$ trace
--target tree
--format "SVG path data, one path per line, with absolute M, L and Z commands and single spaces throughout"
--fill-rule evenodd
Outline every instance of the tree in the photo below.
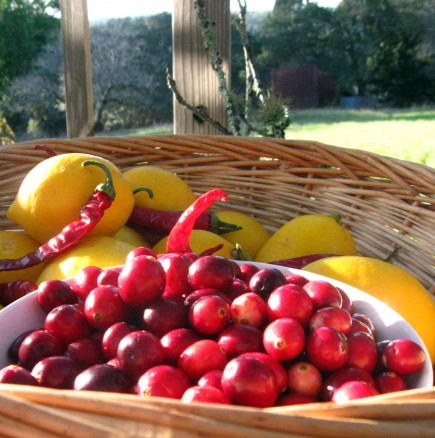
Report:
M 58 9 L 58 1 L 54 0 L 0 0 L 0 95 L 6 88 L 13 78 L 26 73 L 31 69 L 32 62 L 41 51 L 46 43 L 52 39 L 60 29 L 60 21 L 53 15 L 55 10 Z
M 111 20 L 106 23 L 91 27 L 91 44 L 93 67 L 94 111 L 97 131 L 124 128 L 140 127 L 172 120 L 172 95 L 166 84 L 165 69 L 171 62 L 171 15 L 166 13 L 143 18 Z M 60 37 L 46 46 L 33 63 L 30 72 L 15 79 L 10 86 L 3 104 L 6 116 L 15 131 L 25 131 L 30 127 L 34 131 L 51 135 L 59 135 L 65 133 L 65 101 Z
M 340 46 L 344 48 L 343 68 L 340 77 L 342 84 L 346 84 L 347 91 L 356 94 L 363 95 L 370 94 L 376 97 L 382 103 L 402 106 L 414 103 L 421 103 L 430 98 L 429 81 L 424 72 L 426 61 L 418 56 L 418 52 L 421 36 L 415 29 L 410 27 L 410 21 L 404 10 L 399 10 L 391 0 L 343 0 L 336 10 L 338 22 L 337 31 L 340 36 L 336 40 L 341 41 Z

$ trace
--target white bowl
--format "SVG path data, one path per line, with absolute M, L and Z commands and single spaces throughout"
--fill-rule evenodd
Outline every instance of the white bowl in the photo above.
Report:
M 341 282 L 321 275 L 284 267 L 259 263 L 252 263 L 260 268 L 273 267 L 286 274 L 292 273 L 301 275 L 310 280 L 320 279 L 328 281 L 345 292 L 352 301 L 355 311 L 365 314 L 370 317 L 377 331 L 377 340 L 405 338 L 415 341 L 423 348 L 427 359 L 423 370 L 417 374 L 409 377 L 407 381 L 409 388 L 418 388 L 431 387 L 433 383 L 433 370 L 428 351 L 418 334 L 397 312 L 379 300 L 364 292 Z M 35 291 L 10 304 L 0 311 L 0 369 L 9 363 L 7 354 L 10 344 L 25 331 L 41 327 L 45 317 L 45 313 L 37 303 Z

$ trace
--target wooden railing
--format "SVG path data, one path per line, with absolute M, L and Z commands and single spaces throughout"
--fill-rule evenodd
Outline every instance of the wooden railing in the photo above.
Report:
M 61 0 L 61 18 L 64 60 L 67 130 L 69 138 L 92 136 L 94 123 L 93 109 L 92 70 L 90 31 L 87 9 L 87 0 Z M 207 54 L 203 46 L 195 8 L 195 0 L 174 0 L 173 19 L 173 74 L 178 90 L 187 102 L 195 106 L 202 105 L 206 107 L 209 114 L 222 125 L 226 126 L 226 116 L 215 73 L 212 68 Z M 216 25 L 217 46 L 223 60 L 223 68 L 229 82 L 230 60 L 230 0 L 207 0 L 206 9 L 207 15 Z M 178 134 L 215 134 L 219 133 L 212 125 L 195 120 L 192 113 L 174 99 L 174 132 Z

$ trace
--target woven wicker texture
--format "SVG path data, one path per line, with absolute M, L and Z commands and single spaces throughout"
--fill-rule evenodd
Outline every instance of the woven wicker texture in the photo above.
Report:
M 223 136 L 190 136 L 162 135 L 141 137 L 92 137 L 84 139 L 46 139 L 5 146 L 0 149 L 0 225 L 3 230 L 14 227 L 6 218 L 7 207 L 12 201 L 24 176 L 34 165 L 48 156 L 46 151 L 34 147 L 43 144 L 58 153 L 75 152 L 91 153 L 110 159 L 123 170 L 148 163 L 172 170 L 178 174 L 200 195 L 215 186 L 225 190 L 229 198 L 226 207 L 254 215 L 271 231 L 298 215 L 314 213 L 338 214 L 342 216 L 342 223 L 349 228 L 357 243 L 359 254 L 386 259 L 390 257 L 392 262 L 410 271 L 433 293 L 434 289 L 435 207 L 435 170 L 425 166 L 361 151 L 326 145 L 321 143 L 272 139 Z

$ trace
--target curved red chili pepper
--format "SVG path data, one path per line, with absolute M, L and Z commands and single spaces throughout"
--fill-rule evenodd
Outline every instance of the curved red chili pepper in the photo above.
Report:
M 219 200 L 226 201 L 227 197 L 226 193 L 220 189 L 212 189 L 199 197 L 193 204 L 184 211 L 168 235 L 166 251 L 168 253 L 192 252 L 189 242 L 189 239 L 199 216 L 205 212 L 210 207 Z
M 30 267 L 51 259 L 60 253 L 74 246 L 94 228 L 103 216 L 106 209 L 110 207 L 116 195 L 112 177 L 109 170 L 103 163 L 92 160 L 85 160 L 82 165 L 95 165 L 103 169 L 106 175 L 106 182 L 99 184 L 80 212 L 80 218 L 66 226 L 60 233 L 52 238 L 46 243 L 42 244 L 38 249 L 17 259 L 6 259 L 0 260 L 0 271 L 5 271 L 18 270 Z
M 134 206 L 131 214 L 129 218 L 129 222 L 141 226 L 158 233 L 166 234 L 170 232 L 177 222 L 183 213 L 183 211 L 170 211 L 158 210 L 146 207 Z M 197 219 L 194 226 L 194 229 L 200 229 L 210 231 L 216 234 L 222 234 L 235 231 L 240 230 L 240 226 L 222 221 L 214 213 L 203 212 Z

